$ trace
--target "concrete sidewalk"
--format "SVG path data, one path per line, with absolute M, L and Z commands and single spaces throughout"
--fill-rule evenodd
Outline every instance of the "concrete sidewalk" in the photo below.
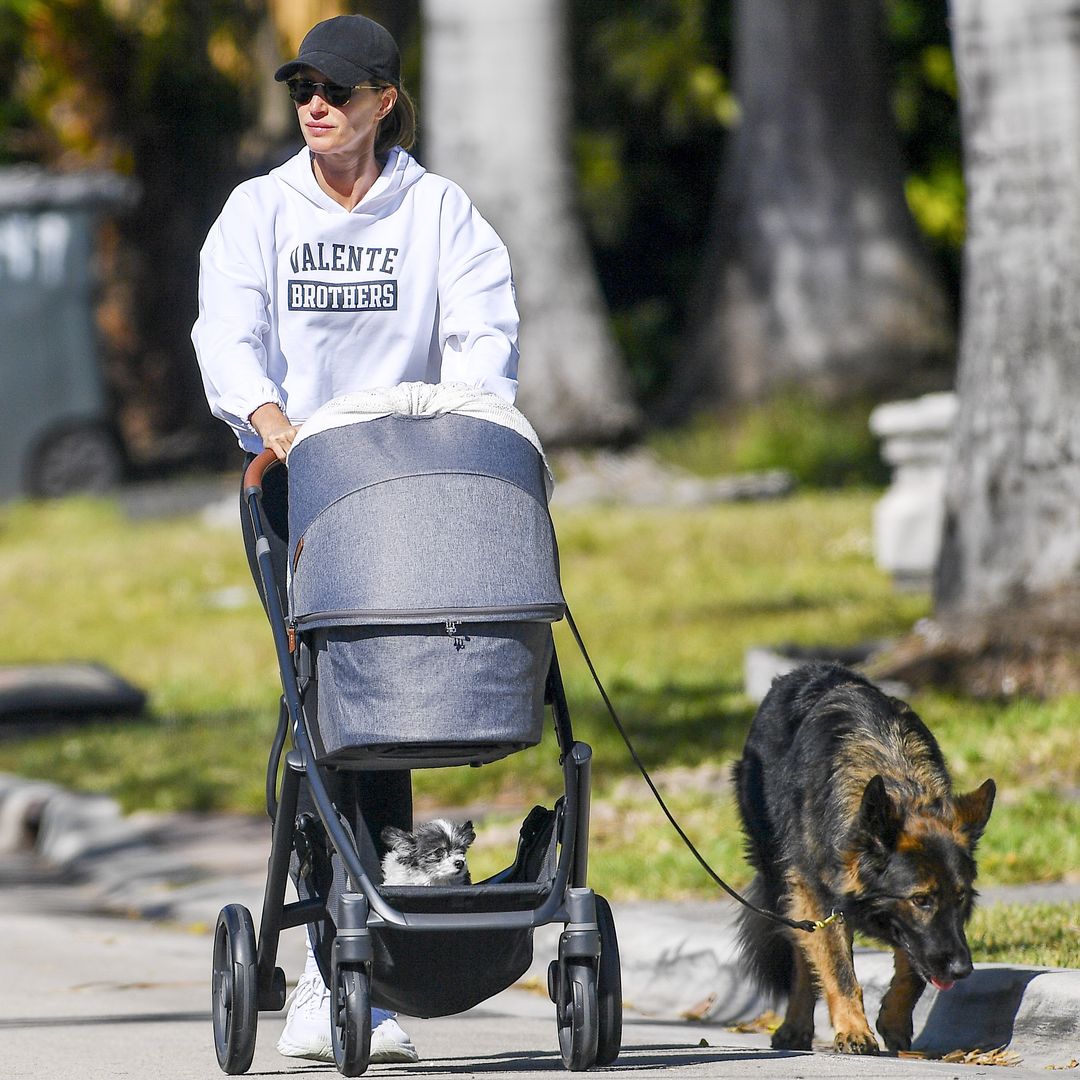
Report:
M 88 903 L 98 910 L 172 922 L 209 933 L 223 904 L 244 903 L 258 920 L 270 840 L 268 819 L 219 815 L 122 815 L 112 799 L 72 794 L 49 784 L 0 774 L 0 855 L 30 848 L 68 881 L 80 883 Z M 758 1017 L 767 1007 L 736 969 L 734 939 L 735 905 L 725 898 L 714 902 L 613 904 L 619 937 L 626 1007 L 662 1019 L 682 1018 L 722 1028 Z M 945 995 L 928 988 L 915 1013 L 916 1049 L 933 1055 L 955 1050 L 1009 1048 L 1029 1067 L 1066 1066 L 1080 1058 L 1080 971 L 980 965 L 974 974 Z M 891 956 L 877 950 L 858 950 L 855 962 L 871 1018 L 891 975 Z M 536 932 L 535 959 L 527 980 L 545 986 L 548 961 L 555 955 L 560 926 L 549 926 Z M 1080 886 L 1052 886 L 1044 890 L 1000 890 L 1001 900 L 1076 899 Z M 823 1005 L 816 1019 L 820 1039 L 830 1030 Z

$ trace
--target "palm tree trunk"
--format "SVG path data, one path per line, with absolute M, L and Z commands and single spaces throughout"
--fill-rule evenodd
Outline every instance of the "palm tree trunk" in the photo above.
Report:
M 609 442 L 626 438 L 640 423 L 623 364 L 615 344 L 576 207 L 568 125 L 571 85 L 562 0 L 423 0 L 424 71 L 422 141 L 424 163 L 461 184 L 510 249 L 522 321 L 519 403 L 547 444 Z
M 958 418 L 947 488 L 946 526 L 936 585 L 939 612 L 976 612 L 1008 606 L 1022 597 L 1080 585 L 1080 242 L 1080 44 L 1074 32 L 1080 18 L 1079 0 L 953 0 L 954 43 L 960 80 L 969 223 L 965 254 Z
M 673 378 L 672 412 L 684 411 L 701 402 L 760 398 L 778 386 L 794 384 L 830 398 L 947 386 L 953 347 L 952 317 L 947 300 L 922 246 L 905 201 L 899 143 L 889 106 L 880 6 L 877 0 L 735 0 L 736 49 L 734 87 L 741 113 L 722 172 L 711 251 L 700 293 L 697 333 Z

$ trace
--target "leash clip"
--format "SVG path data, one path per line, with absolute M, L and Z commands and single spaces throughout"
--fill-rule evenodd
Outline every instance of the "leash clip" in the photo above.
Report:
M 834 909 L 833 911 L 826 919 L 815 921 L 813 925 L 814 930 L 819 930 L 824 928 L 833 923 L 843 924 L 846 921 L 842 912 Z

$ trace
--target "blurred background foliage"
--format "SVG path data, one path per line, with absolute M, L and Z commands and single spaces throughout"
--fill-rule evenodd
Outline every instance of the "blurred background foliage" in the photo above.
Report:
M 880 456 L 877 438 L 872 434 L 866 421 L 874 403 L 864 398 L 830 403 L 827 409 L 809 393 L 795 389 L 783 391 L 765 401 L 698 414 L 677 428 L 660 428 L 648 434 L 647 444 L 663 461 L 702 476 L 785 469 L 801 487 L 828 489 L 848 487 L 882 487 L 889 481 L 889 469 Z
M 228 433 L 207 416 L 186 336 L 194 317 L 198 247 L 234 183 L 282 160 L 298 142 L 290 117 L 269 73 L 298 28 L 347 7 L 384 20 L 402 42 L 407 84 L 418 91 L 422 49 L 419 0 L 395 3 L 263 0 L 0 0 L 0 162 L 115 169 L 138 179 L 144 193 L 138 210 L 118 224 L 103 318 L 108 344 L 108 377 L 128 440 L 145 444 L 196 428 L 204 455 L 229 447 Z M 637 398 L 647 411 L 660 400 L 686 332 L 708 235 L 725 140 L 740 111 L 731 90 L 732 0 L 568 0 L 569 38 L 573 51 L 573 148 L 582 210 L 599 278 Z M 964 216 L 955 76 L 949 44 L 947 0 L 884 0 L 895 113 L 906 159 L 906 192 L 910 207 L 954 299 L 958 291 Z M 808 407 L 803 401 L 786 426 L 798 434 Z M 872 461 L 846 471 L 865 480 Z M 836 468 L 829 464 L 819 478 L 835 483 Z M 852 430 L 865 422 L 865 409 L 858 413 Z
M 590 0 L 571 0 L 572 38 L 583 90 L 574 96 L 577 161 L 582 200 L 601 282 L 639 398 L 648 405 L 661 391 L 683 336 L 707 237 L 726 131 L 738 120 L 738 105 L 731 93 L 732 14 L 729 0 L 642 0 L 630 5 Z M 964 201 L 955 75 L 949 41 L 947 0 L 884 0 L 893 83 L 893 107 L 907 163 L 906 193 L 913 215 L 934 254 L 953 297 L 958 296 L 960 259 L 964 230 Z

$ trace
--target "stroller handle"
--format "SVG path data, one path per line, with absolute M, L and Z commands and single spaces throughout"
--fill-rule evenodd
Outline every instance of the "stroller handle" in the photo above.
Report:
M 281 463 L 272 449 L 266 449 L 256 455 L 246 468 L 243 479 L 243 488 L 246 494 L 254 491 L 261 493 L 264 473 L 272 466 Z

